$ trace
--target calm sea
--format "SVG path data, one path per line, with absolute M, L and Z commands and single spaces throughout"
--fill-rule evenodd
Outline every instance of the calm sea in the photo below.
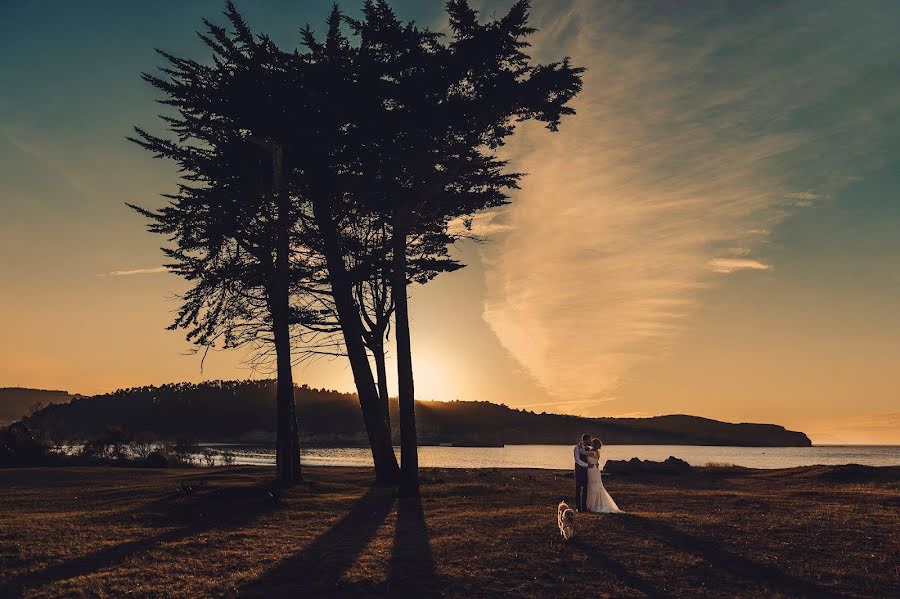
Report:
M 701 446 L 635 445 L 605 445 L 600 455 L 609 461 L 636 458 L 658 461 L 674 456 L 696 466 L 703 466 L 709 463 L 726 464 L 765 469 L 817 465 L 860 464 L 878 466 L 900 466 L 900 446 L 845 446 L 831 445 L 800 448 L 758 448 Z M 421 467 L 466 468 L 519 468 L 570 469 L 573 462 L 571 445 L 509 445 L 501 448 L 473 448 L 425 446 L 419 448 L 419 463 Z M 366 467 L 372 465 L 370 451 L 364 448 L 309 448 L 302 451 L 301 460 L 303 464 Z M 237 464 L 258 465 L 274 464 L 274 451 L 272 446 L 207 444 L 212 449 L 220 451 L 227 449 L 234 453 Z

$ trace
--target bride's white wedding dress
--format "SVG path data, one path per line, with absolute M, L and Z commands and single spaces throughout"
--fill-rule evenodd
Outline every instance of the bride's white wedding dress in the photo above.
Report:
M 622 513 L 612 498 L 603 486 L 602 477 L 600 468 L 595 467 L 599 462 L 599 457 L 595 454 L 589 454 L 587 457 L 587 463 L 592 466 L 587 471 L 588 477 L 587 500 L 587 511 L 597 513 Z

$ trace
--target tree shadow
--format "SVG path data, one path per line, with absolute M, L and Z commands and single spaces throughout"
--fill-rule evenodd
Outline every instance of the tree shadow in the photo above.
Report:
M 442 583 L 436 574 L 433 556 L 429 542 L 427 528 L 421 501 L 416 499 L 402 499 L 398 501 L 397 516 L 393 548 L 389 568 L 388 593 L 393 596 L 439 597 L 441 593 Z
M 643 593 L 649 598 L 656 598 L 663 599 L 671 596 L 648 580 L 637 575 L 623 564 L 607 556 L 595 546 L 585 544 L 578 536 L 569 543 L 581 551 L 590 554 L 590 567 L 605 570 L 620 580 L 627 586 Z
M 391 510 L 394 503 L 394 489 L 373 487 L 353 505 L 349 512 L 329 530 L 320 536 L 301 552 L 286 559 L 263 575 L 244 586 L 239 592 L 238 597 L 315 596 L 342 595 L 353 586 L 341 584 L 340 577 L 352 567 L 368 544 L 375 536 L 379 528 Z
M 216 530 L 226 530 L 241 527 L 251 523 L 276 507 L 274 502 L 266 500 L 264 485 L 249 486 L 218 489 L 187 498 L 184 502 L 168 496 L 151 503 L 156 507 L 167 511 L 162 517 L 170 525 L 178 524 L 182 527 L 153 536 L 134 540 L 107 547 L 54 564 L 35 572 L 23 573 L 0 584 L 0 597 L 21 597 L 27 589 L 47 585 L 71 578 L 88 575 L 117 564 L 132 556 L 166 543 L 177 541 L 194 535 Z M 153 517 L 147 513 L 144 517 Z
M 628 527 L 642 535 L 653 535 L 665 541 L 677 549 L 700 557 L 713 566 L 744 580 L 764 585 L 772 590 L 789 595 L 828 598 L 840 598 L 844 596 L 819 585 L 784 572 L 775 567 L 755 562 L 728 550 L 717 542 L 701 538 L 685 533 L 659 521 L 631 514 L 620 515 Z
M 23 597 L 26 589 L 31 589 L 71 578 L 87 575 L 116 564 L 131 556 L 158 545 L 178 540 L 196 532 L 197 529 L 178 529 L 148 538 L 144 538 L 108 547 L 49 566 L 36 572 L 26 573 L 13 578 L 0 585 L 0 597 Z
M 167 523 L 196 525 L 206 529 L 223 529 L 239 527 L 251 523 L 264 514 L 274 510 L 278 506 L 269 493 L 272 487 L 271 483 L 258 483 L 247 485 L 237 485 L 221 487 L 202 485 L 187 496 L 176 491 L 144 504 L 132 512 L 134 516 Z

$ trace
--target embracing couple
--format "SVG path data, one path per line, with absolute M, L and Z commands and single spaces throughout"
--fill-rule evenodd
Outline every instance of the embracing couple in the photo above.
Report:
M 599 439 L 593 438 L 588 434 L 584 434 L 580 443 L 574 446 L 576 506 L 576 510 L 600 513 L 622 513 L 603 486 L 601 475 L 599 455 L 602 444 Z

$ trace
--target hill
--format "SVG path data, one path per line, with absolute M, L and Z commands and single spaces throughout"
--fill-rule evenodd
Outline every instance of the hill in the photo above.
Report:
M 55 403 L 65 403 L 71 400 L 72 396 L 65 391 L 33 389 L 14 387 L 9 388 L 0 388 L 0 425 L 11 423 L 34 411 L 40 407 Z
M 257 381 L 215 381 L 201 384 L 181 383 L 131 388 L 91 397 L 76 397 L 70 403 L 49 405 L 29 417 L 29 421 L 58 441 L 71 441 L 93 438 L 109 426 L 118 426 L 133 434 L 151 432 L 164 440 L 190 436 L 205 442 L 270 441 L 274 439 L 274 380 Z M 466 444 L 568 444 L 586 431 L 611 444 L 655 444 L 769 446 L 808 446 L 812 443 L 805 434 L 770 424 L 733 424 L 693 416 L 677 415 L 648 418 L 592 418 L 555 414 L 540 414 L 483 401 L 463 401 L 445 402 L 417 401 L 417 426 L 421 444 L 453 443 Z M 356 395 L 305 387 L 295 389 L 303 443 L 333 445 L 365 445 L 366 437 Z M 392 422 L 397 423 L 397 402 L 391 404 Z

